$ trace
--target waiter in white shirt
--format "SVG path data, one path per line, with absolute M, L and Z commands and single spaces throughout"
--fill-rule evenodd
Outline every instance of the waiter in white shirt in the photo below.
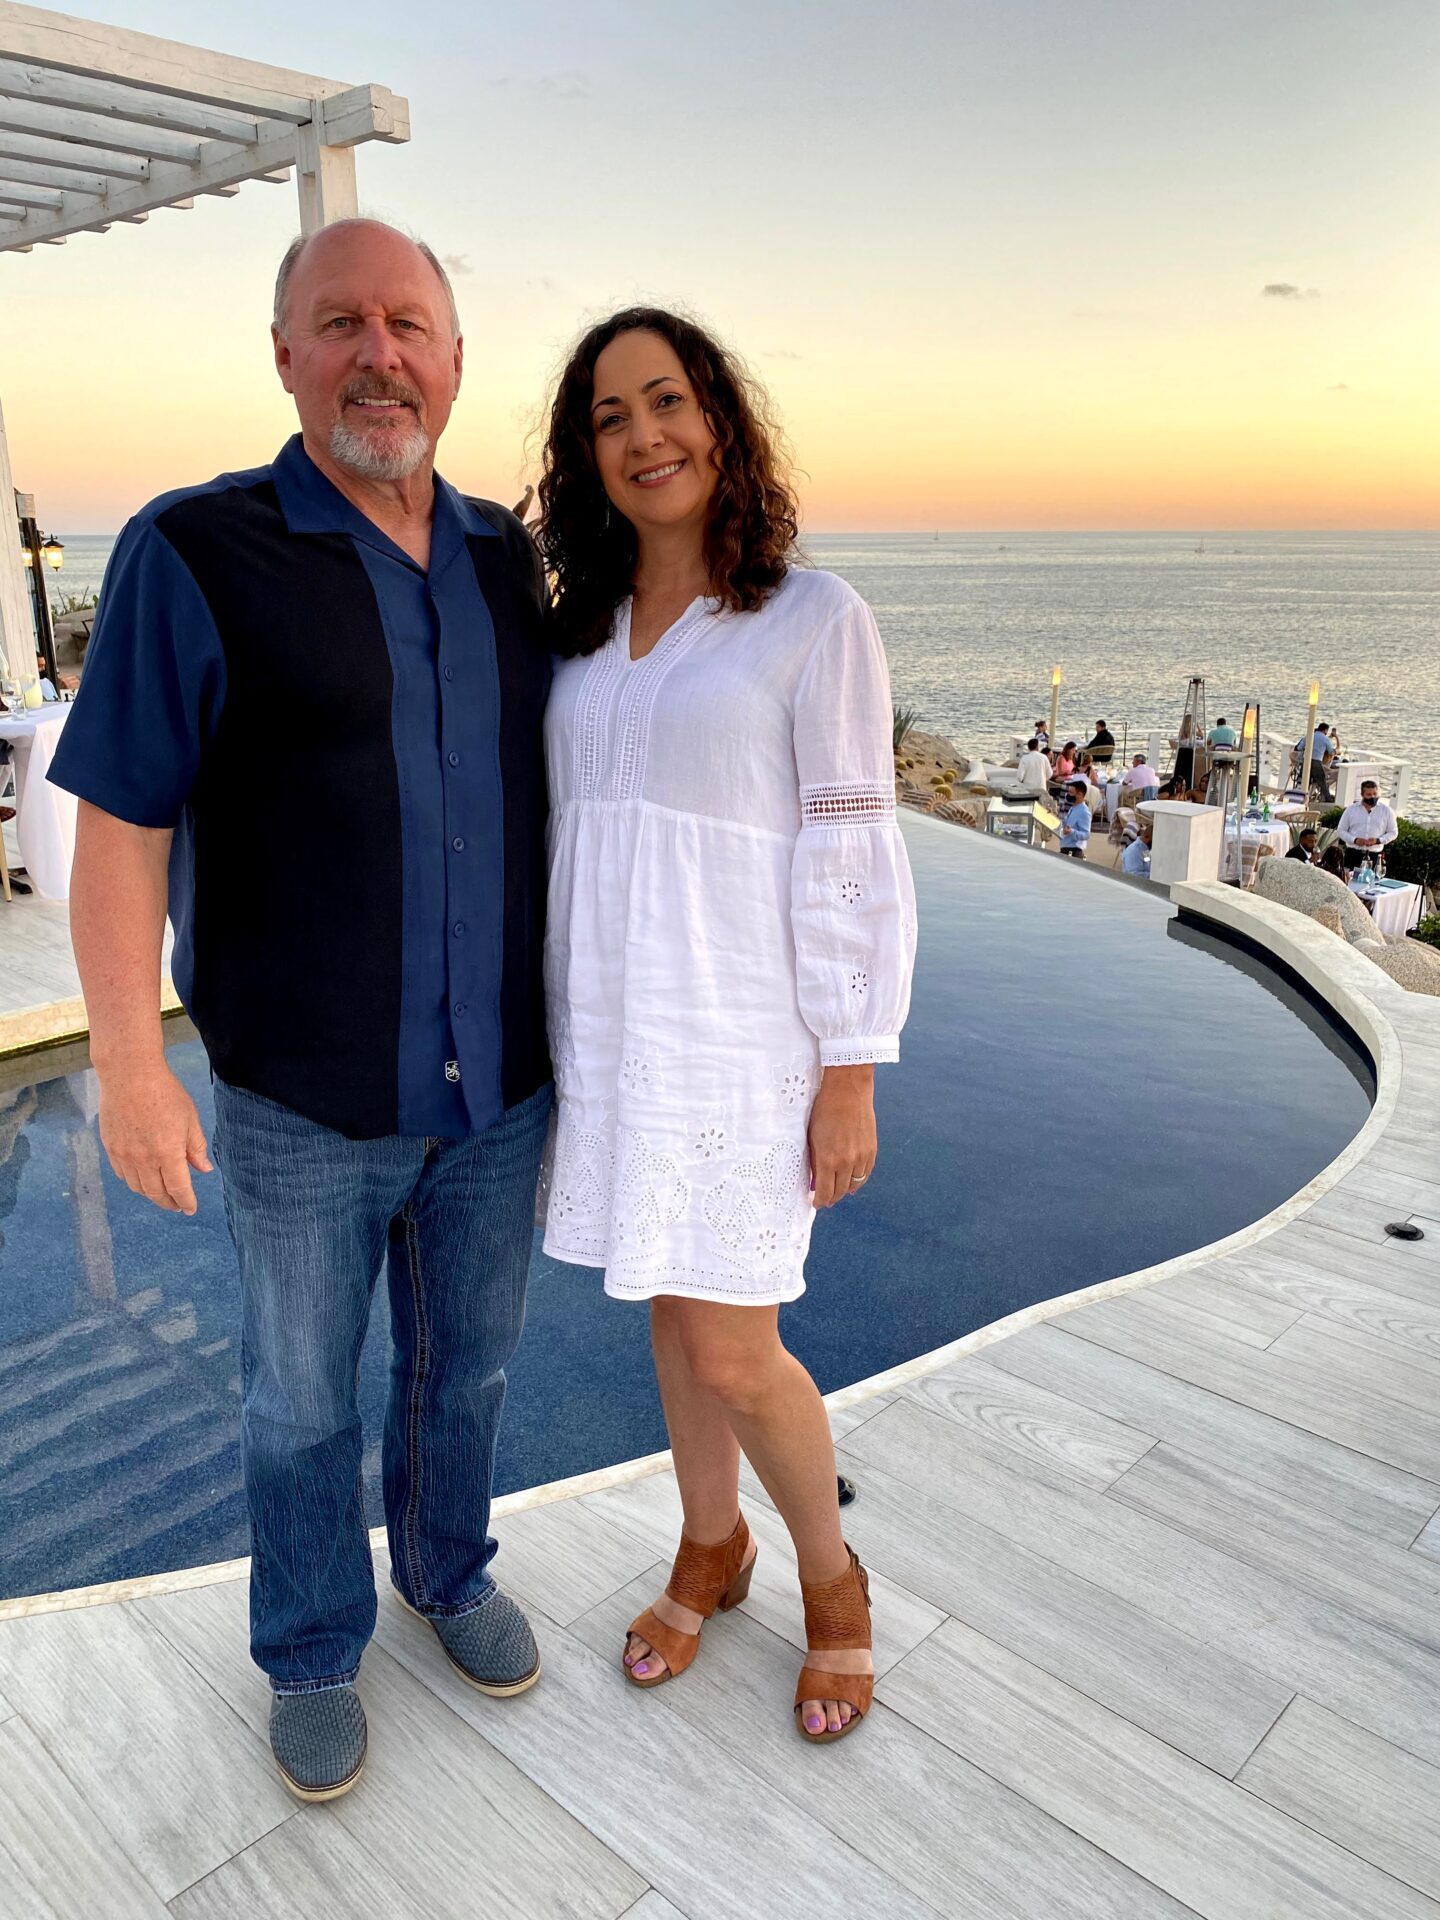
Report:
M 1041 750 L 1038 735 L 1029 740 L 1026 752 L 1019 757 L 1016 769 L 1015 788 L 1038 797 L 1045 797 L 1051 774 L 1051 763 L 1046 754 Z
M 1372 780 L 1362 781 L 1360 801 L 1345 808 L 1338 824 L 1337 835 L 1344 848 L 1347 870 L 1361 866 L 1367 858 L 1374 862 L 1397 836 L 1398 830 L 1394 811 L 1378 797 L 1378 784 Z

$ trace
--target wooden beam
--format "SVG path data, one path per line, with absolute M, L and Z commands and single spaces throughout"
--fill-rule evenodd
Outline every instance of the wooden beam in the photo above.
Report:
M 25 161 L 0 159 L 0 173 L 6 181 L 29 185 L 54 187 L 64 190 L 98 195 L 105 192 L 107 184 L 104 178 L 97 174 L 70 173 L 58 167 L 33 164 Z
M 201 156 L 201 143 L 185 136 L 106 119 L 100 115 L 38 105 L 27 101 L 7 99 L 0 93 L 0 129 L 145 157 L 166 159 L 182 164 L 197 164 Z
M 367 84 L 322 102 L 323 143 L 333 147 L 347 147 L 370 139 L 395 144 L 408 142 L 411 136 L 408 99 L 394 95 L 384 87 Z
M 310 118 L 310 102 L 349 90 L 352 83 L 329 80 L 253 62 L 137 32 L 59 14 L 7 0 L 0 0 L 0 52 L 27 62 L 92 78 L 125 81 L 147 89 L 249 114 L 290 120 L 297 124 Z
M 11 181 L 6 175 L 4 164 L 0 162 L 0 201 L 25 207 L 60 209 L 64 203 L 64 194 L 53 189 L 39 189 Z
M 88 148 L 26 134 L 0 133 L 0 157 L 31 162 L 62 170 L 95 174 L 134 181 L 144 180 L 149 174 L 149 162 L 132 156 L 119 154 L 99 148 Z
M 113 81 L 100 81 L 0 58 L 0 95 L 45 106 L 77 109 L 202 138 L 217 138 L 235 142 L 258 141 L 258 121 Z
M 25 235 L 36 240 L 50 234 L 83 231 L 99 220 L 118 221 L 132 214 L 147 212 L 177 201 L 291 168 L 297 163 L 297 141 L 302 130 L 296 129 L 260 147 L 222 148 L 219 143 L 208 143 L 206 164 L 188 168 L 154 161 L 143 183 L 115 183 L 103 201 L 68 195 L 65 208 L 59 213 L 35 213 Z

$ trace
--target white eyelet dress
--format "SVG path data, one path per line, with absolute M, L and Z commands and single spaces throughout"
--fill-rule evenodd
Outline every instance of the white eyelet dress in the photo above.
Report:
M 546 717 L 546 750 L 552 807 L 546 981 L 559 1110 L 544 1246 L 556 1259 L 604 1268 L 606 1292 L 627 1299 L 666 1294 L 753 1305 L 797 1298 L 812 1224 L 807 1124 L 822 1065 L 896 1060 L 909 998 L 916 929 L 913 886 L 895 815 L 890 689 L 883 647 L 868 607 L 845 582 L 826 572 L 792 569 L 760 611 L 729 615 L 698 599 L 643 660 L 631 662 L 628 601 L 599 652 L 559 664 Z

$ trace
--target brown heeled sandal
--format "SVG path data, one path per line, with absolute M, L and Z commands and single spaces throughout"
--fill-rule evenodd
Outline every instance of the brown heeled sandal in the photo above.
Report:
M 871 1650 L 871 1626 L 868 1575 L 847 1542 L 851 1565 L 835 1580 L 817 1585 L 802 1585 L 808 1655 L 797 1685 L 794 1708 L 797 1727 L 806 1740 L 817 1744 L 840 1739 L 857 1727 L 872 1703 L 875 1674 L 840 1673 L 825 1667 L 823 1655 L 828 1652 Z M 811 1732 L 799 1717 L 804 1701 L 828 1699 L 845 1703 L 853 1709 L 851 1719 L 839 1728 Z
M 717 1611 L 727 1611 L 739 1605 L 749 1593 L 755 1560 L 744 1561 L 752 1538 L 742 1514 L 728 1540 L 708 1546 L 697 1543 L 682 1535 L 666 1591 L 668 1598 L 706 1619 Z M 632 1637 L 641 1637 L 665 1662 L 667 1671 L 639 1678 L 628 1666 L 622 1666 L 629 1683 L 641 1688 L 653 1687 L 679 1675 L 692 1663 L 700 1647 L 700 1632 L 686 1633 L 667 1624 L 649 1607 L 629 1627 L 626 1642 L 627 1651 Z

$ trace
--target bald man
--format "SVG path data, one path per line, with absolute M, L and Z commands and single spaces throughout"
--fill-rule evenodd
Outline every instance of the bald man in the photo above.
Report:
M 491 1465 L 509 1361 L 521 1329 L 537 1173 L 552 1097 L 543 1019 L 544 782 L 541 724 L 549 677 L 542 573 L 525 529 L 499 505 L 464 497 L 435 473 L 435 450 L 461 386 L 463 344 L 449 281 L 430 249 L 375 221 L 345 221 L 291 245 L 277 274 L 271 343 L 300 427 L 272 464 L 162 496 L 128 523 L 112 556 L 80 692 L 51 775 L 81 798 L 70 913 L 101 1093 L 101 1137 L 118 1176 L 165 1211 L 191 1215 L 210 1160 L 198 1113 L 164 1058 L 158 987 L 166 906 L 175 931 L 172 974 L 213 1066 L 217 1161 L 241 1275 L 242 1460 L 251 1527 L 251 1653 L 272 1682 L 271 1743 L 286 1784 L 303 1800 L 336 1798 L 360 1777 L 368 1733 L 354 1681 L 377 1614 L 364 1506 L 356 1373 L 377 1274 L 386 1265 L 394 1348 L 382 1450 L 392 1581 L 401 1601 L 430 1621 L 459 1675 L 492 1696 L 519 1694 L 539 1677 L 539 1657 L 525 1617 L 492 1581 Z

